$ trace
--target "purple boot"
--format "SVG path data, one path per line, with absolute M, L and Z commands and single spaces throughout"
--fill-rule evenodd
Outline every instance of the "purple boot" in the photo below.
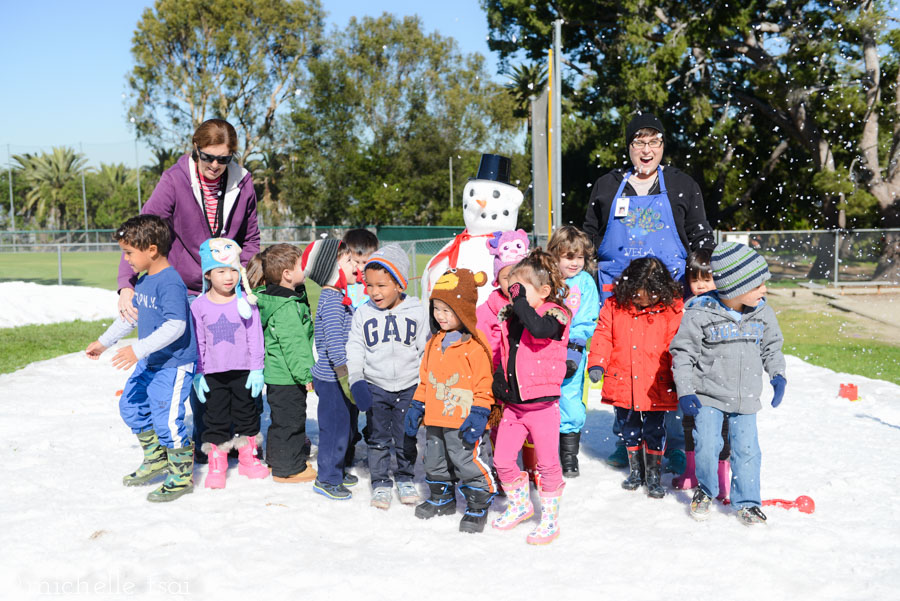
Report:
M 718 473 L 719 493 L 716 498 L 726 504 L 730 504 L 730 487 L 731 475 L 730 460 L 720 460 L 718 463 Z

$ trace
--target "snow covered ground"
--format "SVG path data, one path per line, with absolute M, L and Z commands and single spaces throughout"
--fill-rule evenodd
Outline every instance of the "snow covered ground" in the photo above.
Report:
M 333 502 L 313 493 L 311 484 L 287 485 L 243 479 L 232 466 L 226 490 L 204 490 L 205 466 L 195 468 L 195 492 L 170 504 L 156 505 L 144 500 L 149 488 L 125 488 L 120 479 L 141 461 L 136 439 L 118 418 L 116 393 L 128 375 L 111 368 L 109 351 L 96 363 L 77 353 L 33 364 L 0 378 L 0 463 L 4 477 L 0 492 L 0 589 L 8 599 L 67 597 L 110 599 L 239 599 L 526 599 L 750 599 L 876 600 L 898 598 L 900 554 L 899 490 L 900 386 L 831 371 L 788 357 L 786 401 L 776 411 L 766 403 L 759 417 L 763 498 L 811 496 L 817 505 L 813 515 L 769 507 L 767 526 L 745 528 L 728 508 L 716 506 L 709 521 L 697 524 L 688 515 L 689 491 L 671 491 L 662 501 L 619 488 L 625 472 L 607 467 L 602 459 L 612 451 L 611 411 L 592 398 L 581 453 L 581 477 L 568 482 L 561 506 L 561 537 L 546 548 L 525 544 L 531 522 L 506 533 L 487 529 L 483 535 L 460 535 L 457 516 L 422 522 L 396 500 L 388 512 L 371 508 L 364 446 L 359 444 L 355 472 L 362 478 L 349 502 Z M 837 398 L 838 385 L 847 382 L 858 383 L 862 401 L 853 403 Z M 310 396 L 309 434 L 317 444 L 316 397 Z M 421 459 L 416 478 L 423 493 Z
M 5 328 L 26 325 L 64 322 L 79 319 L 87 321 L 116 317 L 118 294 L 114 291 L 91 287 L 73 286 L 49 286 L 24 282 L 2 282 L 0 286 L 0 327 Z

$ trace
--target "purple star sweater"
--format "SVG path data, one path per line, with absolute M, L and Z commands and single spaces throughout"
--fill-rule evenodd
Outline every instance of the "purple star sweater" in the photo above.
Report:
M 245 320 L 238 314 L 236 297 L 223 304 L 212 302 L 205 293 L 190 304 L 195 328 L 198 354 L 197 373 L 219 373 L 234 370 L 255 370 L 264 368 L 264 352 L 263 335 L 258 308 L 251 305 L 251 317 Z

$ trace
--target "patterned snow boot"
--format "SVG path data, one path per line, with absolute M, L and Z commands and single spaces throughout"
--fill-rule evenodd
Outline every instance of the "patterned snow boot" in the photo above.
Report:
M 492 522 L 492 526 L 497 529 L 506 530 L 513 528 L 523 521 L 533 516 L 534 510 L 530 497 L 528 476 L 526 472 L 521 472 L 519 477 L 513 483 L 504 483 L 503 487 L 507 495 L 507 504 L 505 512 Z
M 559 442 L 560 460 L 564 478 L 574 478 L 579 476 L 578 452 L 579 452 L 581 432 L 573 432 L 571 433 L 561 433 Z
M 665 489 L 660 483 L 663 454 L 653 453 L 644 448 L 644 460 L 646 476 L 646 483 L 648 491 L 648 495 L 652 498 L 663 498 L 665 495 Z
M 437 516 L 454 514 L 456 510 L 455 495 L 455 484 L 448 482 L 436 481 L 425 478 L 430 490 L 430 498 L 417 506 L 415 510 L 415 517 L 422 519 L 429 519 Z
M 728 460 L 720 460 L 718 463 L 718 478 L 719 492 L 716 498 L 729 505 L 730 501 L 731 475 L 730 461 Z
M 142 485 L 159 476 L 165 476 L 167 465 L 166 450 L 159 442 L 157 435 L 152 429 L 136 435 L 143 450 L 144 456 L 142 464 L 132 473 L 123 477 L 123 485 L 128 486 Z
M 225 488 L 226 478 L 226 473 L 228 469 L 228 453 L 230 445 L 227 442 L 220 446 L 208 442 L 202 444 L 202 451 L 207 455 L 208 461 L 208 473 L 205 482 L 205 488 L 218 489 Z
M 557 490 L 551 492 L 541 491 L 541 520 L 537 527 L 530 533 L 526 539 L 527 544 L 539 545 L 548 544 L 558 537 L 560 531 L 558 522 L 560 498 L 565 484 L 561 484 Z
M 162 485 L 148 494 L 147 499 L 151 502 L 170 502 L 186 494 L 193 492 L 193 478 L 192 480 L 194 446 L 193 444 L 177 449 L 166 449 L 167 457 L 167 476 Z
M 628 464 L 630 469 L 629 475 L 622 483 L 622 488 L 629 490 L 635 490 L 643 484 L 644 480 L 644 466 L 642 449 L 638 447 L 634 449 L 627 449 Z
M 239 459 L 239 466 L 238 473 L 252 479 L 260 479 L 269 476 L 269 469 L 259 461 L 257 450 L 259 442 L 261 442 L 261 433 L 254 436 L 245 436 L 243 435 L 236 437 L 233 443 L 234 447 L 238 449 Z
M 481 488 L 475 488 L 465 485 L 460 487 L 460 491 L 467 500 L 467 509 L 459 524 L 459 531 L 469 533 L 481 533 L 483 530 L 488 517 L 488 510 L 495 495 L 496 494 Z
M 673 478 L 672 483 L 673 488 L 680 489 L 691 489 L 697 486 L 698 482 L 695 472 L 695 451 L 689 451 L 685 453 L 685 468 L 682 474 Z

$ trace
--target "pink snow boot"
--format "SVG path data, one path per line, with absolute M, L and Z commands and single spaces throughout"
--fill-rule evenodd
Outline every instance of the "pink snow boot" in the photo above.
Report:
M 690 489 L 695 488 L 698 484 L 698 480 L 695 474 L 695 455 L 694 451 L 688 451 L 685 453 L 686 463 L 684 472 L 680 475 L 673 477 L 672 482 L 673 489 Z
M 718 476 L 719 492 L 716 498 L 726 504 L 730 504 L 730 489 L 731 475 L 730 460 L 720 460 L 718 463 Z
M 221 489 L 225 488 L 226 474 L 228 467 L 228 457 L 229 443 L 224 443 L 221 447 L 211 443 L 203 443 L 201 449 L 208 457 L 208 473 L 205 482 L 205 487 L 213 489 Z
M 239 457 L 239 474 L 246 476 L 252 479 L 258 479 L 267 477 L 270 473 L 268 468 L 261 463 L 258 458 L 257 446 L 261 439 L 261 434 L 253 436 L 239 436 L 235 438 L 234 447 L 238 449 Z
M 560 531 L 558 522 L 560 498 L 565 484 L 561 484 L 557 490 L 551 492 L 541 491 L 541 520 L 537 527 L 530 533 L 526 539 L 527 544 L 538 545 L 548 544 L 559 536 Z
M 529 481 L 527 472 L 520 472 L 520 476 L 513 483 L 501 483 L 507 497 L 507 504 L 505 512 L 491 523 L 493 527 L 502 530 L 511 529 L 523 521 L 533 516 L 534 511 L 529 492 Z

